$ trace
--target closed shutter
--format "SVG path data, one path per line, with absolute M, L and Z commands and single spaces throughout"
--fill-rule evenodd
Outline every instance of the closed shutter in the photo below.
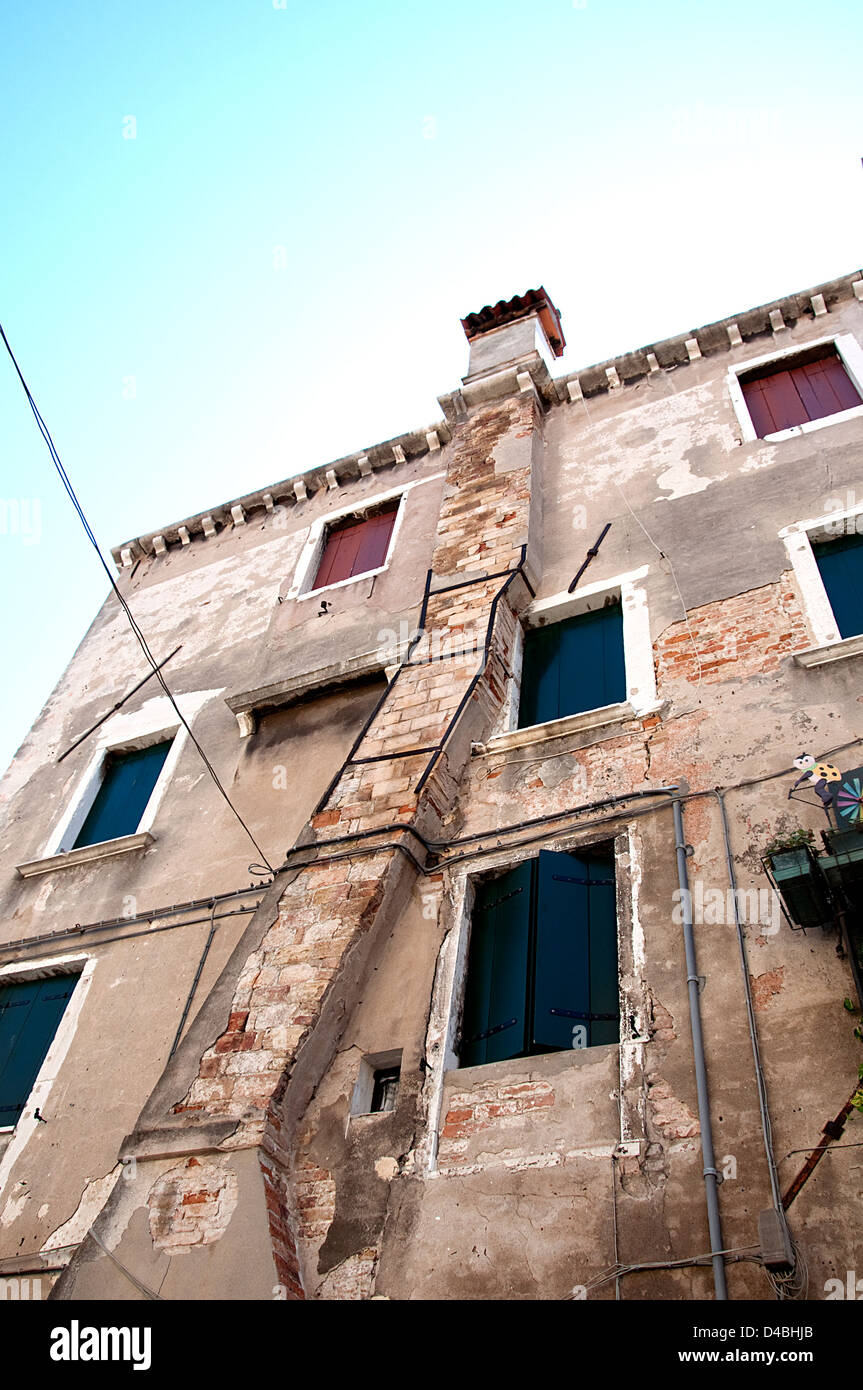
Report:
M 0 987 L 0 1127 L 14 1125 L 20 1116 L 78 979 L 77 974 L 13 984 Z
M 171 746 L 170 740 L 146 748 L 118 754 L 109 754 L 102 784 L 75 842 L 75 847 L 90 845 L 136 832 Z
M 536 957 L 532 1017 L 531 1051 L 539 1052 L 619 1041 L 619 989 L 614 866 L 612 857 L 584 857 L 576 853 L 539 852 L 536 903 Z
M 314 582 L 314 588 L 318 589 L 378 568 L 384 564 L 398 508 L 397 505 L 362 520 L 343 524 L 330 530 Z
M 528 630 L 525 637 L 519 718 L 519 727 L 526 727 L 622 701 L 626 699 L 622 609 L 619 602 L 547 627 Z
M 813 545 L 813 549 L 839 630 L 840 636 L 846 638 L 863 633 L 863 536 L 854 535 Z
M 780 371 L 772 371 L 756 379 L 741 381 L 742 390 L 753 424 L 759 437 L 797 426 L 860 405 L 861 399 L 837 354 L 833 351 L 819 359 Z
M 529 953 L 532 862 L 528 860 L 500 877 L 478 886 L 472 919 L 460 1055 L 461 1066 L 471 1066 L 519 1056 L 526 1050 L 526 1003 L 529 975 Z

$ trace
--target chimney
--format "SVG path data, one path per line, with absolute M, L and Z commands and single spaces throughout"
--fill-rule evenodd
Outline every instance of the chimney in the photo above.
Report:
M 554 358 L 562 356 L 565 342 L 559 314 L 544 288 L 540 287 L 483 309 L 460 320 L 470 346 L 469 369 L 462 383 L 467 384 L 481 377 L 523 365 L 527 367 L 541 359 L 549 371 Z

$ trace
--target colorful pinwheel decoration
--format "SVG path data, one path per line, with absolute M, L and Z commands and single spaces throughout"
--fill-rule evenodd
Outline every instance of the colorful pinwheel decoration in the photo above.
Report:
M 838 826 L 843 827 L 859 827 L 863 821 L 863 767 L 859 767 L 841 775 L 840 782 L 833 784 L 833 804 Z

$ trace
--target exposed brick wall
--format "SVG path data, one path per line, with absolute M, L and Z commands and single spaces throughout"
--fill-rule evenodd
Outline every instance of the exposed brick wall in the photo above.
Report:
M 519 1081 L 507 1076 L 481 1082 L 450 1095 L 440 1135 L 438 1154 L 439 1169 L 443 1173 L 461 1171 L 468 1163 L 469 1141 L 484 1131 L 491 1131 L 497 1136 L 505 1136 L 511 1132 L 513 1143 L 518 1144 L 529 1132 L 531 1148 L 542 1148 L 542 1118 L 556 1103 L 554 1087 L 542 1079 Z
M 262 1135 L 266 1112 L 290 1058 L 317 1016 L 324 995 L 349 945 L 371 924 L 382 898 L 394 855 L 390 851 L 352 863 L 346 859 L 330 867 L 311 866 L 299 872 L 282 897 L 277 922 L 247 962 L 237 985 L 226 1031 L 203 1056 L 198 1077 L 175 1112 L 205 1110 L 208 1114 L 233 1117 L 247 1121 L 232 1145 L 249 1142 Z
M 277 920 L 240 974 L 224 1032 L 202 1056 L 198 1076 L 173 1112 L 235 1117 L 240 1124 L 223 1149 L 259 1144 L 275 1263 L 292 1297 L 303 1295 L 294 1242 L 319 1245 L 331 1222 L 335 1195 L 332 1176 L 316 1168 L 293 1168 L 279 1128 L 278 1103 L 299 1047 L 319 1017 L 324 1000 L 350 949 L 373 924 L 393 878 L 395 851 L 387 849 L 371 857 L 301 869 L 283 891 Z M 435 576 L 453 577 L 480 569 L 492 573 L 515 568 L 527 537 L 532 436 L 539 423 L 538 406 L 530 393 L 480 410 L 457 428 L 448 453 L 447 489 L 439 520 L 433 564 Z M 359 759 L 439 744 L 480 666 L 492 606 L 506 581 L 500 577 L 429 597 L 425 639 L 389 691 L 356 754 Z M 419 799 L 415 788 L 430 759 L 427 753 L 377 762 L 350 764 L 343 772 L 325 806 L 311 821 L 312 838 L 326 839 L 432 815 L 442 825 L 459 788 L 444 755 Z M 503 700 L 516 629 L 515 617 L 506 602 L 498 604 L 490 660 L 466 714 L 487 736 Z M 347 1257 L 327 1278 L 327 1296 L 367 1297 L 373 1284 L 378 1249 L 369 1245 Z M 494 450 L 507 440 L 506 469 L 496 473 Z M 519 1113 L 529 1102 L 512 1097 Z
M 785 657 L 812 644 L 800 602 L 788 575 L 778 582 L 694 609 L 688 615 L 692 636 L 684 622 L 674 624 L 663 633 L 654 648 L 658 674 L 659 694 L 663 694 L 665 685 L 682 679 L 693 683 L 698 680 L 698 665 L 693 647 L 693 639 L 701 660 L 702 681 L 707 684 L 728 680 L 740 681 L 759 674 L 777 670 Z
M 269 1233 L 275 1267 L 283 1299 L 287 1301 L 299 1301 L 305 1297 L 301 1281 L 297 1251 L 297 1243 L 293 1228 L 288 1180 L 284 1168 L 271 1155 L 262 1153 L 259 1158 L 264 1186 Z
M 225 1166 L 223 1161 L 205 1162 L 195 1157 L 191 1157 L 160 1176 L 154 1185 L 148 1199 L 150 1228 L 154 1247 L 174 1255 L 188 1252 L 191 1248 L 212 1243 L 224 1236 L 238 1200 L 238 1181 L 235 1173 Z

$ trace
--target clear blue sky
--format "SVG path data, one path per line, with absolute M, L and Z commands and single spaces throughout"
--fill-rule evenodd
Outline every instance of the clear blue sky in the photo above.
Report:
M 42 0 L 6 8 L 0 20 L 3 199 L 0 317 L 105 553 L 122 540 L 439 417 L 436 395 L 457 385 L 468 360 L 460 316 L 543 282 L 561 310 L 568 346 L 562 367 L 571 370 L 852 270 L 861 263 L 860 7 L 848 0 L 694 3 L 690 0 L 435 0 L 316 0 Z M 0 498 L 9 503 L 0 535 L 4 667 L 0 762 L 5 767 L 95 614 L 107 584 L 57 480 L 8 360 L 0 361 Z

